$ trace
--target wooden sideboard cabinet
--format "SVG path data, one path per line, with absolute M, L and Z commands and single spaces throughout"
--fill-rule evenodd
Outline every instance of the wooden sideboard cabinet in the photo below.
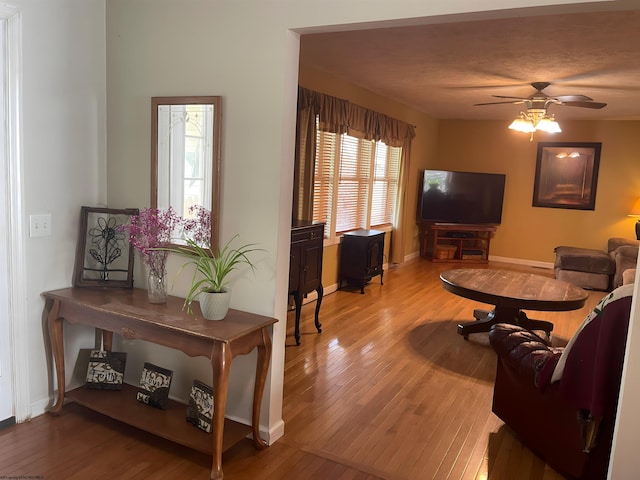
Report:
M 381 285 L 383 285 L 383 275 L 384 239 L 385 235 L 384 231 L 360 229 L 354 231 L 348 232 L 343 235 L 340 249 L 340 262 L 339 287 L 341 288 L 344 281 L 355 284 L 360 286 L 362 295 L 364 293 L 364 286 L 374 277 L 379 275 Z
M 268 445 L 260 436 L 259 425 L 260 409 L 272 348 L 269 328 L 278 321 L 272 318 L 231 309 L 223 321 L 211 321 L 203 319 L 198 306 L 194 308 L 195 315 L 190 315 L 182 308 L 184 299 L 168 296 L 165 304 L 149 304 L 146 290 L 134 288 L 86 288 L 70 288 L 42 293 L 46 301 L 45 308 L 58 389 L 55 404 L 49 412 L 59 415 L 65 398 L 115 419 L 164 438 L 213 456 L 210 479 L 219 480 L 223 478 L 222 453 L 252 433 L 254 445 L 258 448 L 264 448 Z M 211 361 L 214 409 L 213 428 L 210 435 L 186 422 L 186 405 L 170 399 L 166 409 L 153 408 L 136 400 L 137 387 L 124 384 L 122 390 L 98 390 L 82 386 L 66 392 L 63 332 L 63 321 L 91 326 L 101 331 L 105 350 L 111 351 L 114 333 L 128 339 L 139 339 L 179 350 L 192 357 L 203 356 Z M 230 367 L 234 356 L 248 354 L 257 348 L 251 427 L 225 418 Z
M 317 331 L 321 333 L 321 325 L 319 321 L 319 313 L 323 295 L 322 273 L 324 231 L 324 224 L 298 220 L 292 223 L 291 237 L 289 281 L 289 294 L 293 297 L 295 304 L 295 328 L 294 332 L 296 344 L 300 345 L 300 336 L 299 323 L 303 299 L 312 291 L 317 291 L 317 298 L 315 310 L 315 324 Z

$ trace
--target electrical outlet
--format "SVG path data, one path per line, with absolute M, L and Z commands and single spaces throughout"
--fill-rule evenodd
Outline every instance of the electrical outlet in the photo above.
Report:
M 51 227 L 52 219 L 51 214 L 40 214 L 36 215 L 30 215 L 30 237 L 42 237 L 51 235 Z

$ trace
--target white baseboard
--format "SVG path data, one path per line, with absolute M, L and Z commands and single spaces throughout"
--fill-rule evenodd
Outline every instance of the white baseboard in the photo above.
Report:
M 274 443 L 284 435 L 284 430 L 285 424 L 283 420 L 280 420 L 277 424 L 268 431 L 264 431 L 261 427 L 261 437 L 267 441 L 268 445 L 272 445 Z
M 303 300 L 302 304 L 305 305 L 312 302 L 316 301 L 318 296 L 316 291 L 314 290 L 307 295 Z M 338 284 L 334 284 L 323 288 L 323 296 L 336 292 L 338 289 Z M 289 310 L 294 310 L 295 306 L 290 296 L 290 302 L 288 306 Z
M 405 256 L 404 259 L 405 262 L 419 257 L 420 256 L 420 252 L 418 251 L 416 251 Z
M 268 445 L 271 445 L 284 435 L 284 429 L 285 423 L 281 418 L 276 424 L 276 425 L 268 429 L 261 425 L 259 429 L 261 438 L 266 441 Z M 251 423 L 247 419 L 233 416 L 226 415 L 225 418 L 250 427 Z M 253 438 L 253 434 L 251 434 L 246 437 L 249 438 Z
M 529 266 L 537 268 L 550 269 L 554 269 L 553 263 L 549 262 L 543 262 L 525 259 L 520 259 L 507 257 L 495 256 L 489 255 L 489 261 L 493 261 L 498 262 L 515 264 Z M 414 252 L 403 257 L 405 262 L 420 257 L 420 252 Z
M 553 269 L 553 263 L 549 262 L 543 262 L 524 259 L 520 259 L 505 257 L 495 256 L 489 255 L 489 261 L 493 261 L 498 262 L 515 264 L 529 266 L 537 268 L 549 269 Z
M 23 421 L 28 421 L 32 419 L 45 413 L 52 400 L 50 399 L 43 399 L 36 402 L 30 404 L 31 416 L 27 419 Z

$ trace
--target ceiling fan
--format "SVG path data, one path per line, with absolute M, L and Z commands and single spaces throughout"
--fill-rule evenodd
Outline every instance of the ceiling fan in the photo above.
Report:
M 584 95 L 568 95 L 551 97 L 542 92 L 549 86 L 550 82 L 535 82 L 530 85 L 537 91 L 527 98 L 509 96 L 493 95 L 497 98 L 507 99 L 509 100 L 503 101 L 475 104 L 476 106 L 500 104 L 524 104 L 526 107 L 526 112 L 520 112 L 519 116 L 510 124 L 508 128 L 518 131 L 531 134 L 530 141 L 533 141 L 533 133 L 539 129 L 548 133 L 556 133 L 561 131 L 560 127 L 554 116 L 546 114 L 548 107 L 554 105 L 580 107 L 585 108 L 600 109 L 606 106 L 606 103 L 596 102 L 591 98 Z
M 496 98 L 510 99 L 506 101 L 502 101 L 474 104 L 478 106 L 500 104 L 525 104 L 527 109 L 546 110 L 549 106 L 554 105 L 568 106 L 597 109 L 601 109 L 607 105 L 606 103 L 596 102 L 590 97 L 583 95 L 568 95 L 551 97 L 545 94 L 543 90 L 549 86 L 550 82 L 534 82 L 530 84 L 537 92 L 526 98 L 510 96 L 492 95 Z

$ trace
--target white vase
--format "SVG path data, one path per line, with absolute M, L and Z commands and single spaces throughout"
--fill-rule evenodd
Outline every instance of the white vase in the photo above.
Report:
M 224 319 L 228 311 L 230 302 L 231 292 L 232 291 L 228 290 L 224 292 L 202 292 L 198 295 L 198 299 L 202 313 L 204 318 L 210 320 L 220 320 Z

